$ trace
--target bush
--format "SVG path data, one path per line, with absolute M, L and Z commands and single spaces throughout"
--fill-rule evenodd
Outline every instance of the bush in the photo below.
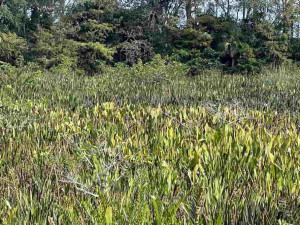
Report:
M 203 49 L 209 47 L 210 47 L 213 38 L 210 34 L 194 29 L 190 28 L 186 28 L 178 32 L 178 37 L 175 37 L 174 44 L 177 49 Z
M 218 52 L 210 48 L 206 48 L 200 55 L 199 57 L 194 58 L 187 63 L 189 66 L 193 68 L 197 68 L 202 70 L 209 69 L 222 69 L 225 65 L 220 62 L 220 60 L 221 52 Z
M 14 67 L 10 64 L 6 62 L 0 61 L 0 71 L 10 71 L 15 68 L 16 67 Z
M 75 68 L 77 66 L 78 50 L 78 45 L 75 41 L 66 39 L 65 34 L 59 34 L 58 30 L 62 28 L 57 27 L 57 29 L 47 30 L 42 29 L 37 31 L 36 36 L 36 42 L 34 46 L 33 51 L 36 56 L 36 61 L 43 67 L 49 69 L 53 67 Z
M 262 62 L 261 61 L 256 59 L 254 53 L 253 49 L 246 43 L 239 43 L 238 46 L 238 60 L 237 58 L 238 63 L 235 69 L 235 72 L 256 73 L 260 71 L 262 66 Z
M 73 40 L 68 38 L 68 33 L 62 26 L 58 26 L 51 30 L 39 30 L 36 34 L 36 42 L 33 50 L 35 53 L 37 62 L 42 66 L 47 69 L 53 68 L 54 67 L 65 70 L 66 69 L 81 69 L 85 70 L 88 74 L 93 74 L 96 72 L 100 72 L 99 65 L 99 61 L 109 61 L 113 59 L 114 49 L 105 47 L 107 46 L 98 42 L 81 42 Z
M 10 64 L 14 66 L 22 66 L 24 63 L 24 54 L 27 49 L 27 44 L 25 40 L 23 38 L 19 37 L 14 33 L 0 33 L 0 61 L 2 61 Z
M 100 43 L 95 43 L 89 42 L 87 43 L 80 43 L 79 46 L 78 60 L 77 65 L 78 63 L 79 68 L 83 69 L 89 72 L 90 76 L 91 75 L 97 72 L 101 72 L 101 65 L 105 64 L 106 61 L 109 61 L 113 59 L 114 50 L 108 48 L 104 45 Z
M 135 40 L 130 42 L 125 42 L 119 45 L 118 52 L 119 57 L 120 61 L 125 61 L 130 65 L 136 64 L 140 59 L 143 63 L 150 61 L 154 56 L 155 55 L 153 49 L 149 41 L 143 40 Z

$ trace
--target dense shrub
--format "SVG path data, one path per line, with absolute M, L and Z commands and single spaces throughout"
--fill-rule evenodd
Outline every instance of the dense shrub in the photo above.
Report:
M 100 71 L 99 65 L 99 61 L 109 61 L 113 59 L 114 49 L 112 48 L 108 48 L 103 44 L 99 42 L 83 42 L 70 38 L 71 31 L 77 31 L 71 25 L 67 24 L 62 24 L 54 27 L 50 30 L 40 29 L 36 34 L 36 38 L 33 50 L 36 56 L 36 61 L 42 66 L 47 69 L 49 69 L 53 67 L 57 67 L 63 69 L 84 69 L 87 73 L 92 74 Z M 70 27 L 72 28 L 66 30 L 64 26 Z M 87 37 L 86 33 L 84 37 Z
M 207 69 L 220 69 L 224 68 L 225 65 L 220 62 L 220 60 L 222 53 L 216 51 L 211 48 L 206 48 L 200 55 L 199 57 L 194 58 L 187 63 L 187 65 L 191 66 L 193 68 L 197 68 L 202 70 Z
M 59 29 L 61 29 L 60 27 L 56 27 L 51 30 L 47 30 L 43 29 L 39 30 L 36 34 L 36 38 L 34 46 L 32 50 L 35 54 L 37 62 L 43 67 L 48 69 L 59 66 L 61 68 L 77 68 L 78 52 L 78 43 L 72 40 L 67 39 L 65 33 Z
M 26 50 L 27 52 L 27 44 L 25 40 L 23 38 L 19 37 L 14 33 L 0 33 L 0 61 L 6 62 L 14 66 L 22 66 L 24 63 L 24 54 Z
M 86 70 L 87 71 L 91 74 L 93 74 L 97 72 L 101 72 L 101 66 L 102 62 L 108 61 L 113 59 L 114 50 L 112 49 L 106 48 L 103 44 L 96 42 L 97 43 L 89 42 L 87 43 L 79 43 L 79 48 L 77 65 L 81 68 Z
M 138 60 L 142 60 L 142 62 L 147 62 L 151 60 L 154 56 L 154 52 L 152 47 L 150 43 L 148 41 L 144 40 L 136 40 L 129 42 L 125 42 L 119 45 L 118 52 L 119 56 L 118 57 L 120 61 L 124 61 L 128 63 L 130 65 L 132 65 L 138 62 Z

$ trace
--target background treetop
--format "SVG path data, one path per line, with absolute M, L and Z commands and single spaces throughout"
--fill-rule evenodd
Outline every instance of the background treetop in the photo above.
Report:
M 134 0 L 5 0 L 0 0 L 0 32 L 8 34 L 10 38 L 2 39 L 2 46 L 11 46 L 12 49 L 16 49 L 20 40 L 24 40 L 26 44 L 26 50 L 22 51 L 22 57 L 17 52 L 6 49 L 9 54 L 17 54 L 9 59 L 2 55 L 0 60 L 9 62 L 14 65 L 20 65 L 34 60 L 47 68 L 55 67 L 60 65 L 78 67 L 92 73 L 99 71 L 102 64 L 113 64 L 123 62 L 132 65 L 141 60 L 146 63 L 156 54 L 168 57 L 172 60 L 179 61 L 197 69 L 214 68 L 221 68 L 229 72 L 258 72 L 263 65 L 270 64 L 277 66 L 285 62 L 297 62 L 299 58 L 299 38 L 300 34 L 299 11 L 300 4 L 296 1 L 245 0 Z M 18 58 L 24 60 L 21 64 L 11 61 Z

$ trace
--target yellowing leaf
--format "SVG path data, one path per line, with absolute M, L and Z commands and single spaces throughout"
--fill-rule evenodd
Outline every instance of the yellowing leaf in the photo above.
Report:
M 106 210 L 105 214 L 106 224 L 112 224 L 113 220 L 112 222 L 112 207 L 108 207 Z

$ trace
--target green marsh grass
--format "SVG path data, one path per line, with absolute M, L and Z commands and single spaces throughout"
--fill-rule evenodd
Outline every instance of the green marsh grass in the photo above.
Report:
M 300 154 L 299 109 L 300 100 L 299 83 L 299 69 L 282 69 L 270 72 L 266 71 L 257 76 L 223 75 L 217 71 L 210 71 L 195 78 L 185 78 L 185 69 L 179 64 L 168 65 L 158 60 L 147 65 L 138 65 L 131 69 L 123 66 L 106 68 L 100 76 L 89 77 L 56 71 L 44 72 L 27 68 L 1 72 L 0 82 L 0 224 L 7 224 L 219 224 L 300 224 Z

